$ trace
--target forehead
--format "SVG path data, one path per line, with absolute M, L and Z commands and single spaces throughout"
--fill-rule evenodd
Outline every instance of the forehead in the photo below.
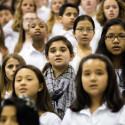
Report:
M 111 5 L 118 5 L 118 2 L 115 0 L 105 0 L 104 5 L 104 6 Z
M 23 0 L 22 4 L 23 3 L 33 3 L 33 0 Z
M 73 7 L 67 7 L 64 12 L 65 13 L 69 12 L 73 13 L 75 13 L 73 12 L 78 13 L 77 9 Z
M 93 27 L 92 23 L 88 20 L 82 20 L 78 22 L 77 25 L 77 26 L 81 26 L 86 27 L 84 26 L 89 26 Z
M 4 106 L 1 114 L 2 115 L 8 114 L 9 111 L 9 115 L 16 115 L 16 110 L 15 106 L 7 105 L 8 106 Z
M 10 60 L 9 58 L 6 64 L 15 63 L 13 62 L 19 63 L 19 61 L 18 60 L 14 58 L 10 58 Z
M 46 25 L 44 21 L 39 19 L 36 19 L 30 22 L 32 23 L 29 24 L 39 24 Z

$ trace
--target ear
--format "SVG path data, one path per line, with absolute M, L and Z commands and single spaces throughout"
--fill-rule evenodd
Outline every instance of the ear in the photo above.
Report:
M 43 88 L 43 84 L 41 83 L 39 86 L 38 92 L 40 92 Z
M 72 61 L 74 57 L 74 52 L 70 57 L 70 61 Z
M 49 58 L 50 57 L 46 56 L 47 61 L 49 62 Z

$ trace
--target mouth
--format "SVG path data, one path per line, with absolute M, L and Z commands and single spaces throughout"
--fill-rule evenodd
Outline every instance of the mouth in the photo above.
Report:
M 87 41 L 89 39 L 87 37 L 83 37 L 82 40 Z
M 117 46 L 114 46 L 112 49 L 116 51 L 119 51 L 121 47 Z
M 63 60 L 61 58 L 57 58 L 55 59 L 57 62 L 61 62 Z
M 21 88 L 20 91 L 20 93 L 24 93 L 28 90 L 25 88 Z
M 112 16 L 110 17 L 114 16 L 114 13 L 110 13 L 109 16 Z
M 42 32 L 38 31 L 34 33 L 37 35 L 40 35 L 41 33 Z
M 95 84 L 88 86 L 93 89 L 97 88 L 99 86 Z

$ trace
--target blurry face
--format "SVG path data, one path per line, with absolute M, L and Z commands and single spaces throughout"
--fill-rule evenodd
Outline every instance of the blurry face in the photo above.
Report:
M 0 11 L 0 23 L 3 25 L 1 26 L 5 26 L 12 18 L 13 17 L 10 11 L 8 10 L 4 10 Z
M 16 108 L 13 106 L 4 106 L 3 110 L 2 111 L 0 121 L 0 125 L 19 125 L 17 121 L 16 112 Z
M 4 5 L 11 8 L 12 0 L 6 0 L 6 2 L 2 5 Z
M 35 10 L 33 0 L 23 0 L 21 8 L 23 13 L 23 14 L 27 12 L 34 12 L 34 8 Z
M 113 25 L 115 26 L 111 26 L 108 30 L 106 34 L 106 36 L 111 37 L 118 36 L 122 37 L 122 39 L 114 37 L 116 38 L 112 40 L 110 38 L 106 38 L 105 41 L 106 47 L 109 52 L 114 55 L 118 55 L 122 54 L 125 50 L 125 31 L 122 26 L 118 25 Z
M 21 68 L 23 69 L 20 69 L 16 75 L 15 80 L 14 88 L 15 88 L 16 95 L 18 95 L 18 96 L 22 94 L 23 95 L 29 96 L 31 98 L 36 101 L 37 96 L 38 92 L 40 92 L 42 89 L 42 85 L 41 87 L 38 79 L 35 73 L 31 70 L 26 68 Z
M 35 19 L 37 20 L 33 20 L 30 25 L 29 30 L 29 32 L 32 38 L 45 38 L 47 34 L 47 30 L 45 22 L 39 19 Z
M 93 13 L 91 12 L 96 11 L 97 5 L 97 0 L 81 0 L 81 5 L 85 12 L 88 13 Z
M 67 0 L 67 3 L 76 4 L 78 0 Z
M 19 63 L 17 59 L 11 58 L 7 61 L 7 62 L 5 66 L 5 73 L 8 79 L 12 81 L 13 79 L 14 74 L 16 70 L 19 65 Z
M 106 64 L 102 61 L 98 59 L 89 59 L 86 61 L 85 62 L 82 67 L 82 77 L 81 75 L 83 89 L 91 96 L 89 97 L 95 97 L 99 98 L 102 97 L 107 87 L 108 81 L 108 74 L 106 68 Z
M 107 20 L 114 19 L 112 18 L 117 18 L 119 15 L 119 7 L 117 2 L 115 1 L 117 0 L 105 0 L 104 5 L 104 13 Z
M 52 6 L 51 4 L 52 12 L 54 12 L 55 14 L 59 14 L 59 10 L 62 5 L 64 4 L 64 0 L 52 0 Z
M 48 7 L 49 1 L 50 0 L 40 0 L 42 1 L 42 5 L 44 5 Z
M 73 56 L 72 58 L 69 50 L 65 44 L 61 41 L 56 42 L 52 43 L 52 45 L 50 46 L 47 59 L 51 64 L 53 68 L 58 68 L 63 69 L 67 68 L 68 65 L 70 60 L 72 60 Z
M 76 29 L 74 33 L 74 35 L 78 42 L 78 44 L 85 45 L 89 45 L 89 44 L 92 39 L 94 35 L 93 27 L 90 21 L 86 20 L 81 20 L 83 21 L 79 21 L 76 27 Z
M 66 31 L 72 29 L 74 24 L 75 19 L 78 17 L 78 12 L 76 8 L 71 7 L 67 7 L 65 10 L 64 14 L 62 14 L 64 15 L 60 17 L 64 27 L 64 31 L 65 29 Z
M 37 18 L 37 17 L 36 13 L 26 13 L 23 17 L 23 27 L 25 31 L 28 31 L 29 25 L 31 21 Z

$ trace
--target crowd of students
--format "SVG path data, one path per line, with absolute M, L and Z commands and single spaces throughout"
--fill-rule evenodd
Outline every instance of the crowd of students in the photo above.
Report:
M 124 62 L 125 54 L 125 0 L 2 0 L 0 3 L 0 125 L 75 125 L 79 124 L 80 125 L 125 125 L 125 60 Z

